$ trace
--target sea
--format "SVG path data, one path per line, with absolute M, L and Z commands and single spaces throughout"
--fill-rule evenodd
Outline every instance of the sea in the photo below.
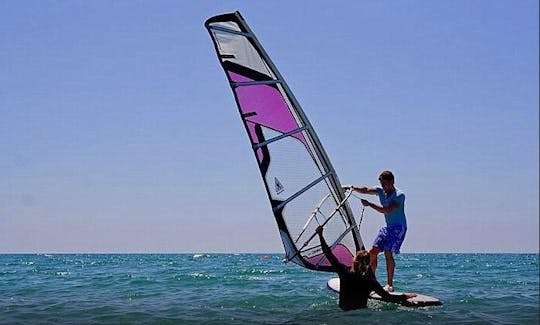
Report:
M 412 308 L 371 300 L 366 309 L 344 312 L 338 308 L 338 295 L 327 288 L 326 281 L 336 275 L 332 273 L 309 271 L 294 264 L 282 262 L 283 254 L 203 254 L 0 254 L 0 324 L 288 324 L 539 324 L 539 273 L 538 254 L 419 254 L 405 253 L 396 256 L 397 266 L 394 283 L 396 290 L 426 294 L 443 300 L 443 306 Z M 385 263 L 381 255 L 377 272 L 378 279 L 385 279 Z

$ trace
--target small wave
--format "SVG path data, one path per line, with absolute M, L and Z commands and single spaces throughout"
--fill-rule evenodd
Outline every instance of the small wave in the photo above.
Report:
M 192 257 L 193 260 L 195 260 L 203 258 L 210 257 L 210 255 L 208 254 L 194 254 Z
M 190 273 L 189 275 L 193 278 L 197 278 L 210 279 L 215 278 L 215 276 L 207 274 L 195 272 L 196 273 Z

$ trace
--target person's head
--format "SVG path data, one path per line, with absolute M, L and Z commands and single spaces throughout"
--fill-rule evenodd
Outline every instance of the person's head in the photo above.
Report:
M 370 263 L 370 255 L 368 251 L 364 250 L 359 250 L 353 260 L 353 262 L 351 266 L 352 271 L 355 272 L 365 273 Z
M 394 176 L 392 172 L 387 170 L 385 171 L 383 171 L 379 176 L 379 180 L 383 190 L 388 191 L 392 190 L 394 187 Z

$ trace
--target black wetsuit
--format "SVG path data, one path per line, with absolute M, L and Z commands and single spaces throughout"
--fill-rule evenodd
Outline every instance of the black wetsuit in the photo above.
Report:
M 370 267 L 364 275 L 358 272 L 351 272 L 350 267 L 340 263 L 336 257 L 333 254 L 322 236 L 320 236 L 321 245 L 323 252 L 338 274 L 340 281 L 339 304 L 340 308 L 345 311 L 362 308 L 366 308 L 368 298 L 371 292 L 374 291 L 381 296 L 384 300 L 392 302 L 399 302 L 407 298 L 403 295 L 392 295 L 385 291 L 376 279 Z

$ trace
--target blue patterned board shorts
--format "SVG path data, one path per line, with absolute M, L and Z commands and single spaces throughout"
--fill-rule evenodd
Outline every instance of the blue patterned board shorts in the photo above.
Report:
M 395 226 L 389 226 L 381 228 L 377 236 L 373 242 L 373 246 L 378 248 L 382 251 L 392 251 L 393 253 L 400 254 L 400 248 L 404 240 L 407 229 L 406 227 L 399 225 Z

